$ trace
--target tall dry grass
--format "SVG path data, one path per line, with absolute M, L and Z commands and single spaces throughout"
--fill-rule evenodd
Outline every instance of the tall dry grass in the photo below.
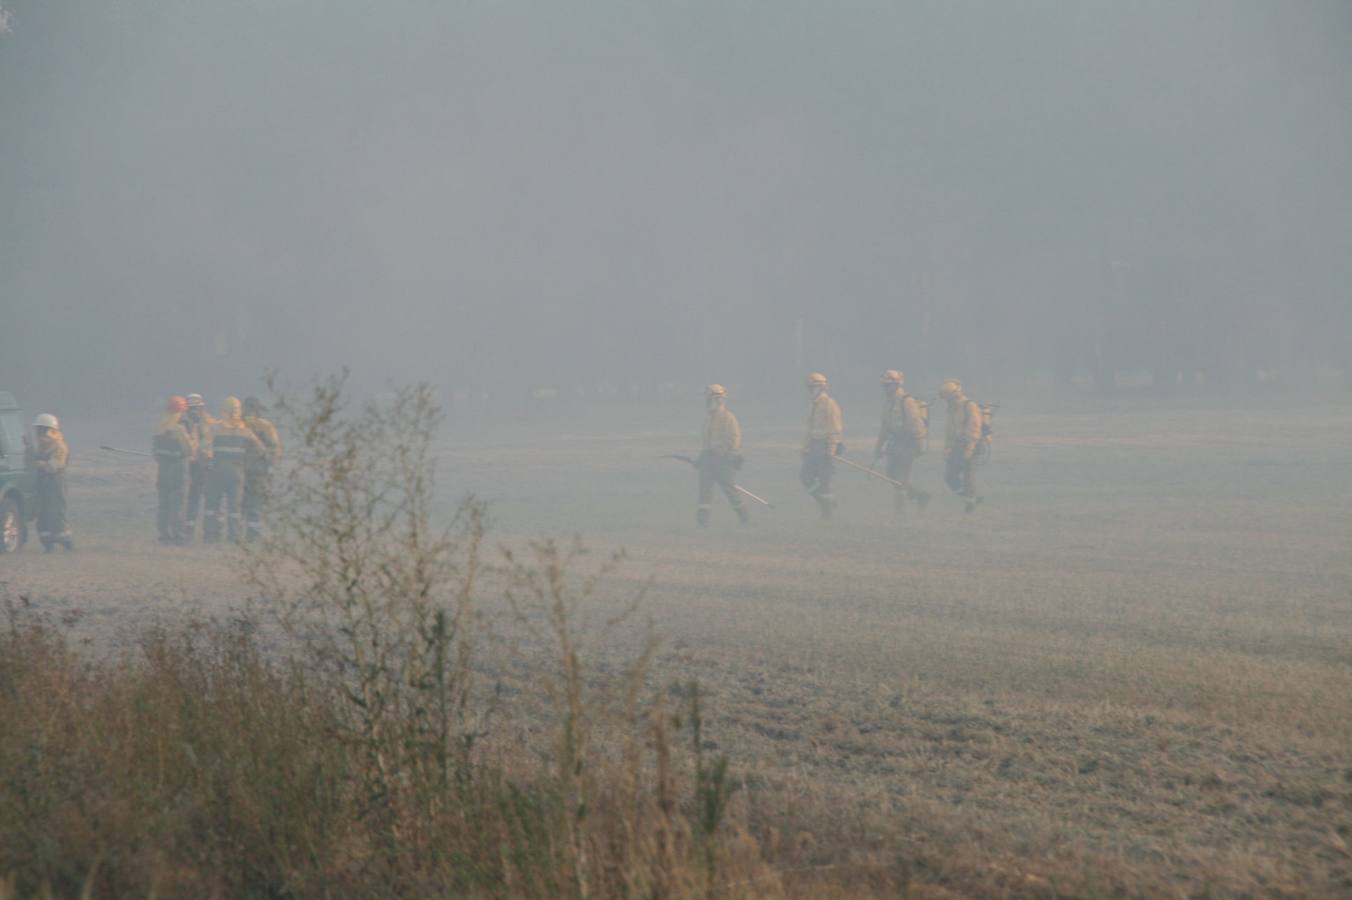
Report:
M 147 631 L 138 646 L 113 658 L 91 661 L 69 645 L 61 626 L 12 603 L 0 640 L 0 872 L 0 896 L 240 896 L 722 896 L 731 884 L 749 880 L 759 886 L 735 895 L 775 893 L 778 883 L 745 833 L 722 815 L 726 800 L 725 764 L 682 749 L 680 736 L 697 734 L 690 717 L 673 715 L 660 697 L 638 702 L 618 756 L 584 738 L 579 720 L 597 715 L 586 696 L 558 711 L 557 728 L 542 747 L 511 759 L 470 753 L 456 757 L 443 778 L 436 749 L 410 745 L 396 758 L 376 752 L 353 732 L 350 688 L 296 655 L 264 653 L 256 624 L 246 620 Z M 421 733 L 422 725 L 391 716 L 404 735 Z
M 646 678 L 651 642 L 622 677 L 619 704 L 589 679 L 579 614 L 619 556 L 589 571 L 581 546 L 539 542 L 488 567 L 484 564 L 485 510 L 468 498 L 453 521 L 437 526 L 431 514 L 434 461 L 428 451 L 440 417 L 426 388 L 401 389 L 383 403 L 352 404 L 341 375 L 319 383 L 299 402 L 282 395 L 276 408 L 290 438 L 288 469 L 277 490 L 269 535 L 243 558 L 255 610 L 231 622 L 147 630 L 133 649 L 97 661 L 75 652 L 59 625 L 7 598 L 8 623 L 0 637 L 0 888 L 0 896 L 432 896 L 667 897 L 775 894 L 781 887 L 751 838 L 726 815 L 731 787 L 725 758 L 709 759 L 703 749 L 698 689 L 683 690 L 687 708 L 676 712 Z M 517 619 L 553 648 L 551 732 L 536 747 L 484 750 L 493 714 L 511 715 L 504 702 L 476 683 L 488 627 L 479 599 L 491 567 Z

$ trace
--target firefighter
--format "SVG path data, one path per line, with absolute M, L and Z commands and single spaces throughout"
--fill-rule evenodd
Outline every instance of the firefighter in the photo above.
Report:
M 186 492 L 189 481 L 189 469 L 196 451 L 196 443 L 184 424 L 183 418 L 188 407 L 186 398 L 174 395 L 168 402 L 165 413 L 160 420 L 152 440 L 152 450 L 157 464 L 158 520 L 159 542 L 166 544 L 183 544 L 186 537 L 184 519 Z
M 945 448 L 945 480 L 949 488 L 963 499 L 965 512 L 973 512 L 981 499 L 976 492 L 973 471 L 975 458 L 983 438 L 984 415 L 979 405 L 966 396 L 959 380 L 950 378 L 943 381 L 939 394 L 948 403 Z
M 249 542 L 261 536 L 263 508 L 267 497 L 272 467 L 281 461 L 282 445 L 274 424 L 262 415 L 267 411 L 256 397 L 248 397 L 243 404 L 244 422 L 259 440 L 264 448 L 263 453 L 250 454 L 246 462 L 245 477 L 242 508 L 245 528 L 244 539 Z
M 915 500 L 922 511 L 928 503 L 931 495 L 914 487 L 909 483 L 914 460 L 923 452 L 927 429 L 924 413 L 918 401 L 904 391 L 904 375 L 901 371 L 889 369 L 882 374 L 883 405 L 880 431 L 874 453 L 875 463 L 886 455 L 886 476 L 904 486 L 894 486 L 894 509 L 899 514 L 903 513 L 908 498 Z
M 68 551 L 73 550 L 73 543 L 67 521 L 67 505 L 65 475 L 69 453 L 56 417 L 50 414 L 40 414 L 33 423 L 36 440 L 32 459 L 36 477 L 35 494 L 38 534 L 45 552 L 51 552 L 54 545 L 62 545 Z
M 702 449 L 697 461 L 699 488 L 697 512 L 697 525 L 702 528 L 707 526 L 711 515 L 714 486 L 719 486 L 743 525 L 749 524 L 749 515 L 734 482 L 736 472 L 741 468 L 741 430 L 737 419 L 726 407 L 726 390 L 722 385 L 712 384 L 705 390 L 706 414 L 703 431 Z
M 828 382 L 826 376 L 820 373 L 812 373 L 807 377 L 806 384 L 811 397 L 811 402 L 803 448 L 800 480 L 807 491 L 817 500 L 822 519 L 829 519 L 836 504 L 831 488 L 835 457 L 840 447 L 843 428 L 840 406 L 827 393 Z
M 206 475 L 206 505 L 203 528 L 204 543 L 220 542 L 223 522 L 227 525 L 226 532 L 231 543 L 241 539 L 241 510 L 246 467 L 250 454 L 264 455 L 265 449 L 261 442 L 248 427 L 242 418 L 240 401 L 232 395 L 223 401 L 221 418 L 212 422 L 208 428 L 204 448 L 208 467 Z
M 208 430 L 215 420 L 207 413 L 204 399 L 201 394 L 191 393 L 186 396 L 187 409 L 181 422 L 193 443 L 194 451 L 189 466 L 189 476 L 183 534 L 184 544 L 192 541 L 199 514 L 205 500 L 208 468 L 207 446 Z

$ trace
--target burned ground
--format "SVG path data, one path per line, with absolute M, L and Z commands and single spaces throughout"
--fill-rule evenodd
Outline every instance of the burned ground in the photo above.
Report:
M 689 450 L 694 438 L 674 430 L 632 435 L 604 431 L 523 439 L 484 427 L 453 433 L 442 446 L 441 485 L 447 500 L 470 490 L 490 501 L 497 541 L 579 533 L 597 551 L 624 546 L 629 557 L 595 602 L 598 620 L 646 585 L 640 616 L 590 654 L 596 671 L 617 668 L 636 653 L 647 618 L 663 642 L 648 677 L 658 687 L 698 679 L 708 693 L 706 741 L 729 756 L 740 786 L 733 811 L 751 823 L 774 859 L 799 882 L 850 885 L 851 871 L 882 867 L 936 893 L 1109 893 L 1340 894 L 1352 886 L 1352 408 L 1195 410 L 1177 407 L 1100 413 L 1007 415 L 983 483 L 986 502 L 974 516 L 940 491 L 938 453 L 922 458 L 916 476 L 937 494 L 928 512 L 897 523 L 885 492 L 854 473 L 839 472 L 839 519 L 823 525 L 796 482 L 796 435 L 748 423 L 746 485 L 777 503 L 743 531 L 723 506 L 706 532 L 694 529 L 694 484 L 689 470 L 658 455 Z M 155 545 L 153 477 L 145 460 L 99 453 L 100 423 L 72 421 L 71 507 L 79 549 L 73 555 L 26 552 L 0 561 L 5 592 L 69 622 L 95 654 L 152 621 L 227 614 L 246 600 L 227 549 Z M 489 660 L 484 667 L 503 684 L 503 733 L 530 729 L 529 664 Z

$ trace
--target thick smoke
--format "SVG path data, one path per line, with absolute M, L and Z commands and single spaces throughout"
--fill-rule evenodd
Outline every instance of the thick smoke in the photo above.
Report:
M 446 391 L 512 409 L 546 386 L 571 397 L 650 396 L 715 378 L 767 396 L 814 367 L 844 382 L 899 364 L 921 380 L 955 372 L 1008 385 L 1054 380 L 1104 384 L 1114 372 L 1149 371 L 1162 384 L 1250 385 L 1255 379 L 1304 380 L 1348 362 L 1352 244 L 1352 9 L 1342 2 L 821 4 L 740 2 L 531 4 L 478 2 L 6 0 L 8 33 L 0 33 L 0 342 L 5 386 L 57 409 L 138 408 L 169 391 L 245 389 L 269 365 L 298 374 L 350 364 L 364 380 L 427 378 Z

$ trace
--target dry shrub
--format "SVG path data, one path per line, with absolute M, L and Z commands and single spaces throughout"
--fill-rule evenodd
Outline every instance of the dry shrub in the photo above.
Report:
M 7 725 L 0 743 L 0 870 L 11 873 L 19 897 L 48 887 L 59 896 L 75 895 L 90 884 L 98 895 L 294 892 L 341 875 L 323 869 L 338 866 L 353 825 L 345 815 L 345 748 L 323 739 L 330 697 L 302 671 L 264 660 L 248 623 L 198 625 L 175 632 L 149 629 L 137 648 L 109 661 L 90 661 L 73 652 L 60 629 L 33 612 L 10 606 L 9 626 L 0 637 L 0 716 Z
M 277 486 L 268 537 L 246 550 L 246 570 L 261 612 L 231 622 L 147 631 L 135 649 L 102 661 L 73 653 L 60 628 L 20 605 L 9 605 L 9 625 L 0 638 L 0 843 L 0 895 L 325 896 L 754 896 L 780 893 L 779 883 L 748 833 L 725 820 L 730 789 L 726 760 L 705 757 L 698 687 L 684 689 L 688 715 L 677 715 L 645 681 L 652 640 L 612 690 L 598 688 L 586 671 L 584 643 L 604 637 L 634 606 L 591 635 L 578 615 L 620 556 L 584 572 L 581 544 L 536 543 L 494 568 L 517 618 L 555 650 L 549 689 L 555 726 L 547 744 L 503 759 L 480 749 L 495 699 L 475 684 L 486 625 L 477 600 L 484 584 L 485 508 L 467 498 L 450 524 L 433 523 L 431 442 L 441 417 L 425 386 L 399 390 L 388 400 L 353 409 L 342 376 L 319 382 L 301 403 L 278 397 L 279 420 L 289 435 L 289 464 Z M 261 636 L 281 627 L 275 647 Z

